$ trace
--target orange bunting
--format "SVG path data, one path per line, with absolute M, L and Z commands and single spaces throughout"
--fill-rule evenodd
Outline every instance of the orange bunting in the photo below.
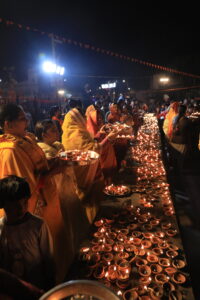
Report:
M 128 60 L 128 61 L 137 63 L 142 64 L 149 67 L 154 68 L 165 71 L 190 77 L 200 79 L 200 75 L 191 74 L 186 72 L 184 72 L 158 65 L 147 62 L 134 58 L 113 52 L 112 51 L 99 48 L 94 47 L 96 46 L 91 46 L 87 44 L 86 44 L 62 37 L 57 36 L 52 33 L 47 33 L 49 32 L 42 31 L 36 28 L 32 28 L 32 27 L 16 23 L 10 20 L 5 20 L 4 18 L 0 18 L 0 23 L 2 23 L 6 25 L 7 26 L 15 25 L 18 29 L 22 29 L 22 28 L 28 31 L 38 32 L 42 35 L 46 35 L 51 38 L 53 37 L 51 36 L 55 36 L 56 39 L 65 43 L 72 44 L 76 46 L 84 47 L 86 49 L 90 49 L 97 52 L 102 52 L 100 53 L 116 57 L 122 59 Z

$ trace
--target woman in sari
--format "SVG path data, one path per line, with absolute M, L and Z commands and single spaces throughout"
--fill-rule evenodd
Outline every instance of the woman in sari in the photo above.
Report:
M 127 139 L 122 138 L 115 141 L 114 145 L 114 149 L 116 157 L 117 163 L 117 167 L 118 171 L 121 167 L 121 164 L 123 160 L 124 159 L 128 148 L 128 144 Z M 118 105 L 113 103 L 109 106 L 109 110 L 110 112 L 107 116 L 107 121 L 112 124 L 115 124 L 113 123 L 124 121 L 124 116 L 122 116 L 122 112 Z
M 174 117 L 178 114 L 179 103 L 178 102 L 174 102 L 170 104 L 170 107 L 168 112 L 165 117 L 165 119 L 163 125 L 163 130 L 165 134 L 166 137 L 170 140 L 172 136 L 173 128 L 173 121 Z
M 71 264 L 79 248 L 80 244 L 87 234 L 88 230 L 89 224 L 84 213 L 83 207 L 78 196 L 78 189 L 74 171 L 72 166 L 67 166 L 63 171 L 63 172 L 55 175 L 55 179 L 57 187 L 59 193 L 59 197 L 61 205 L 61 210 L 65 225 L 68 238 L 68 248 L 67 246 L 69 257 L 69 265 Z M 51 160 L 57 156 L 59 152 L 64 151 L 63 145 L 59 141 L 59 132 L 53 120 L 47 119 L 42 121 L 37 122 L 35 129 L 35 133 L 38 140 L 38 145 L 44 152 L 47 160 Z
M 105 184 L 110 184 L 115 171 L 116 171 L 117 164 L 114 149 L 111 143 L 110 142 L 103 144 L 100 159 L 100 163 L 101 167 L 105 180 Z M 99 142 L 103 140 L 105 138 L 106 134 L 106 133 L 101 131 L 101 129 L 103 125 L 103 119 L 99 110 L 94 107 L 94 105 L 92 105 L 87 108 L 86 112 L 87 122 L 87 130 L 90 132 L 91 136 Z
M 28 204 L 28 208 L 29 212 L 42 217 L 45 220 L 49 227 L 53 238 L 54 250 L 54 254 L 56 266 L 57 282 L 61 282 L 64 278 L 66 274 L 67 256 L 67 237 L 65 232 L 65 228 L 61 212 L 59 199 L 55 181 L 51 175 L 63 171 L 63 166 L 58 164 L 54 164 L 50 167 L 41 148 L 37 144 L 35 139 L 31 136 L 27 135 L 26 129 L 28 124 L 24 112 L 21 107 L 14 104 L 7 104 L 0 107 L 0 126 L 2 127 L 4 134 L 0 136 L 0 179 L 10 175 L 16 175 L 20 177 L 26 178 L 30 186 L 31 192 L 31 197 Z
M 65 116 L 64 122 L 62 128 L 63 132 L 62 137 L 62 143 L 66 151 L 67 150 L 80 150 L 84 151 L 91 150 L 96 152 L 101 153 L 102 146 L 110 140 L 115 135 L 111 132 L 104 140 L 99 143 L 92 138 L 86 127 L 86 121 L 84 115 L 82 111 L 82 105 L 81 101 L 71 99 L 69 103 L 70 110 Z M 99 203 L 103 197 L 104 179 L 101 170 L 99 160 L 94 163 L 89 165 L 83 166 L 78 166 L 74 167 L 76 177 L 79 191 L 83 192 L 79 196 L 82 202 L 85 207 L 87 216 L 90 223 L 92 223 L 96 215 L 98 209 Z

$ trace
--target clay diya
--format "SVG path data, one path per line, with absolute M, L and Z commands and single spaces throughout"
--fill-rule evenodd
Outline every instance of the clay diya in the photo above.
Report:
M 172 261 L 172 266 L 175 268 L 179 269 L 184 268 L 186 264 L 185 263 L 184 261 L 179 259 L 176 259 Z
M 141 284 L 137 286 L 136 290 L 139 296 L 144 295 L 147 291 L 147 286 L 143 285 L 141 285 Z M 139 299 L 141 299 L 140 297 Z
M 151 272 L 154 274 L 158 274 L 162 272 L 162 267 L 160 265 L 156 264 L 153 264 L 149 267 L 151 268 Z
M 101 250 L 99 251 L 106 252 L 111 252 L 112 250 L 112 245 L 107 244 L 103 244 L 101 247 Z
M 186 276 L 183 274 L 179 272 L 175 273 L 172 277 L 172 280 L 177 284 L 183 284 L 186 280 Z
M 150 277 L 146 276 L 141 276 L 139 279 L 139 283 L 142 285 L 147 286 L 152 282 L 152 278 L 149 276 Z
M 161 238 L 163 238 L 165 235 L 165 233 L 161 231 L 157 231 L 156 233 L 155 231 L 155 236 Z
M 152 225 L 148 224 L 145 224 L 141 227 L 143 227 L 143 229 L 148 231 L 152 230 Z
M 169 245 L 166 241 L 162 241 L 162 242 L 158 244 L 158 248 L 159 247 L 162 249 L 166 249 L 170 246 Z
M 153 248 L 152 249 L 152 253 L 158 256 L 162 255 L 163 254 L 163 250 L 160 248 L 155 248 L 157 247 Z
M 166 250 L 166 255 L 171 258 L 173 258 L 177 256 L 178 256 L 178 252 L 173 250 L 168 250 L 167 252 Z
M 115 252 L 120 252 L 124 250 L 124 246 L 120 244 L 116 244 L 118 243 L 114 244 L 113 249 Z
M 111 253 L 104 253 L 106 254 L 102 255 L 102 260 L 104 260 L 106 262 L 111 262 L 113 259 L 113 254 Z
M 177 230 L 175 229 L 170 229 L 166 231 L 166 234 L 171 237 L 175 236 L 177 234 Z
M 171 228 L 172 224 L 170 222 L 166 222 L 161 224 L 161 228 L 164 230 L 167 230 Z
M 129 253 L 125 252 L 119 252 L 116 254 L 116 258 L 119 259 L 125 259 L 129 257 Z
M 116 280 L 118 276 L 117 267 L 116 265 L 110 265 L 108 268 L 108 270 L 105 275 L 106 278 L 110 281 L 114 281 Z
M 145 256 L 146 254 L 145 248 L 144 250 L 142 245 L 142 247 L 140 248 L 136 248 L 134 251 L 135 255 L 140 256 Z
M 147 261 L 151 263 L 155 263 L 158 262 L 158 257 L 154 254 L 147 254 Z
M 105 220 L 106 224 L 111 224 L 115 221 L 112 219 L 108 219 L 106 218 Z
M 164 210 L 164 214 L 167 216 L 171 216 L 174 215 L 174 210 L 171 208 L 167 208 L 169 209 Z
M 150 224 L 153 226 L 157 226 L 160 222 L 160 220 L 158 219 L 154 219 L 150 221 Z
M 95 222 L 94 223 L 95 226 L 98 227 L 102 226 L 104 224 L 104 220 L 103 219 L 99 219 L 101 220 L 98 220 Z
M 109 239 L 115 240 L 114 239 L 116 238 L 117 234 L 113 232 L 108 232 L 110 233 L 106 233 L 106 237 Z
M 99 227 L 98 230 L 98 232 L 103 233 L 107 232 L 106 231 L 106 227 L 102 226 L 104 227 Z
M 138 273 L 142 276 L 150 276 L 151 272 L 151 268 L 149 266 L 145 265 L 140 265 L 138 271 Z
M 123 300 L 131 300 L 129 299 L 133 300 L 137 300 L 138 298 L 138 292 L 137 294 L 136 289 L 132 289 L 125 291 L 123 295 Z
M 150 232 L 144 232 L 143 234 L 144 238 L 149 239 L 153 238 L 154 236 L 154 234 Z
M 170 293 L 168 292 L 175 290 L 175 286 L 169 281 L 167 283 L 166 281 L 163 285 L 163 291 L 168 294 Z
M 159 264 L 164 267 L 166 267 L 170 266 L 170 260 L 166 258 L 160 258 L 159 260 Z
M 133 251 L 137 248 L 135 247 L 137 246 L 133 245 L 129 244 L 131 245 L 125 245 L 125 250 L 128 252 L 135 252 Z
M 152 243 L 148 240 L 142 240 L 141 245 L 142 243 L 142 246 L 146 249 L 150 248 L 152 245 Z
M 138 246 L 141 244 L 141 239 L 137 238 L 133 238 L 133 242 L 132 240 L 133 245 Z
M 169 246 L 169 250 L 171 250 L 178 251 L 179 249 L 177 246 L 169 242 L 168 241 Z
M 116 285 L 121 289 L 126 289 L 129 285 L 129 283 L 130 285 L 129 280 L 121 280 L 117 279 L 116 281 Z
M 159 284 L 163 284 L 169 280 L 169 277 L 164 274 L 159 274 L 155 275 L 155 282 Z
M 80 249 L 80 253 L 88 253 L 90 250 L 90 248 L 88 247 L 83 247 Z
M 114 244 L 114 240 L 110 239 L 106 239 L 106 243 L 110 245 L 113 245 Z
M 150 299 L 157 300 L 162 298 L 163 294 L 163 290 L 161 286 L 157 284 L 153 283 L 155 284 L 151 284 L 150 287 Z
M 119 232 L 124 235 L 128 235 L 129 231 L 128 229 L 120 229 L 120 231 Z
M 138 238 L 142 236 L 142 232 L 138 231 L 133 231 L 132 233 L 132 237 L 134 237 Z
M 92 247 L 92 251 L 94 252 L 98 252 L 102 250 L 100 249 L 102 249 L 100 245 L 96 245 Z
M 143 224 L 148 222 L 148 218 L 144 217 L 141 217 L 141 215 L 138 219 L 138 223 Z
M 133 223 L 128 226 L 129 230 L 135 230 L 138 227 L 138 224 L 135 224 Z M 130 219 L 130 218 L 129 218 Z M 130 220 L 129 221 L 130 221 Z
M 170 276 L 174 274 L 175 272 L 176 274 L 177 269 L 173 267 L 167 267 L 166 269 L 165 267 L 165 272 Z
M 156 237 L 152 237 L 151 240 L 152 244 L 156 244 L 154 245 L 158 244 L 157 245 L 161 243 L 162 241 L 160 238 Z
M 136 258 L 135 260 L 136 266 L 140 266 L 145 265 L 147 264 L 147 260 L 139 258 Z
M 117 240 L 121 242 L 122 242 L 126 241 L 127 237 L 127 236 L 121 233 L 120 232 L 117 236 Z
M 95 232 L 93 236 L 97 238 L 103 238 L 104 237 L 103 233 L 99 232 Z

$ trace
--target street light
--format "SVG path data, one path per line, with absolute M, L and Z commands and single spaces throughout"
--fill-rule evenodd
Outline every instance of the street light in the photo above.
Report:
M 169 78 L 167 77 L 162 77 L 158 80 L 160 80 L 160 82 L 164 83 L 168 83 L 169 82 Z
M 58 90 L 57 94 L 58 93 L 61 97 L 62 96 L 65 94 L 65 90 Z
M 44 63 L 43 61 L 42 68 L 45 73 L 53 73 L 57 74 L 61 76 L 64 75 L 65 71 L 65 68 L 62 66 L 60 66 L 56 64 L 53 62 L 49 61 L 45 61 Z

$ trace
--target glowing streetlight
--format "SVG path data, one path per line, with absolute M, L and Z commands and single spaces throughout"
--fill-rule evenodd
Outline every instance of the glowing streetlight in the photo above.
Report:
M 121 81 L 124 83 L 127 81 L 125 79 Z
M 62 96 L 65 94 L 65 90 L 58 90 L 57 94 L 58 93 L 61 97 Z
M 160 82 L 164 83 L 168 83 L 169 82 L 169 78 L 167 77 L 162 77 L 158 80 L 160 80 Z
M 44 72 L 49 73 L 55 73 L 61 76 L 64 75 L 65 71 L 65 68 L 62 66 L 60 66 L 56 64 L 53 62 L 49 61 L 45 61 L 42 65 L 42 68 Z

